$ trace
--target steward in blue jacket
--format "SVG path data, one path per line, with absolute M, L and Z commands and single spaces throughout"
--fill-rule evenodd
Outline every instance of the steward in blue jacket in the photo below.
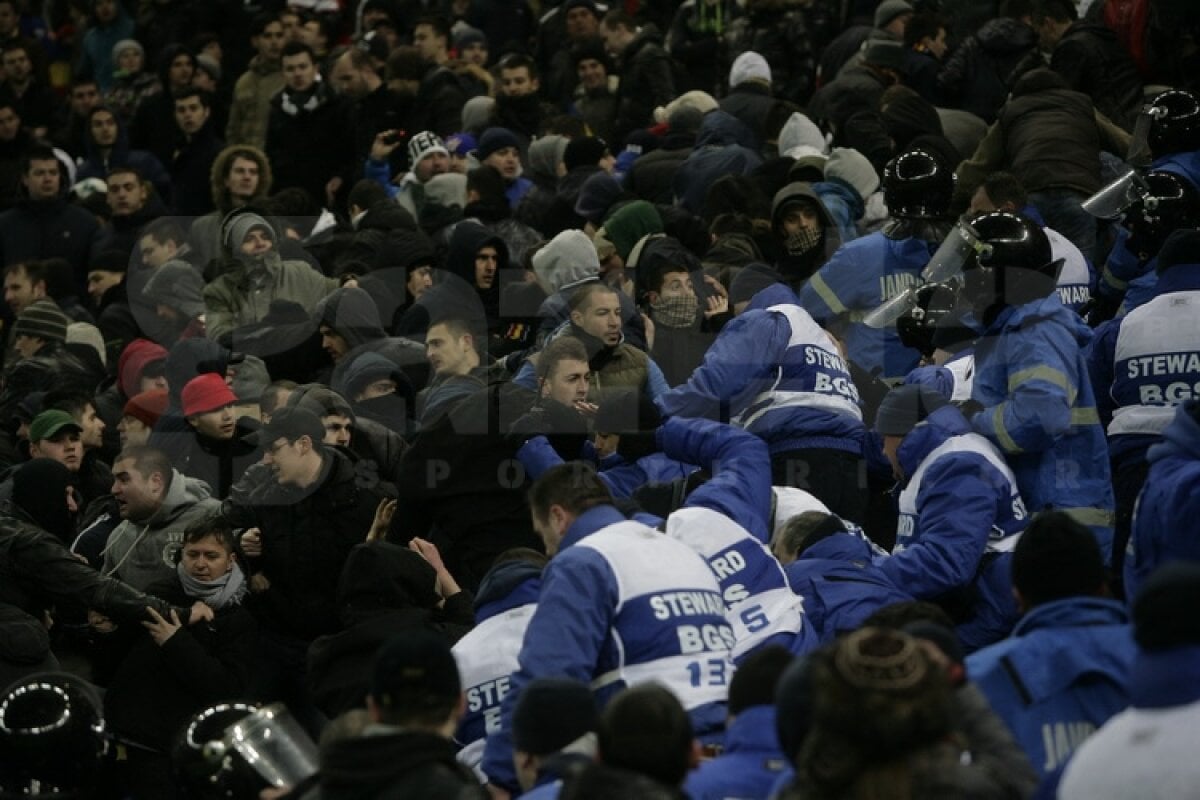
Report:
M 684 785 L 684 793 L 692 800 L 725 800 L 736 798 L 766 800 L 775 782 L 788 766 L 776 733 L 776 711 L 774 700 L 779 679 L 794 659 L 788 651 L 775 647 L 758 651 L 741 665 L 730 686 L 729 717 L 722 753 L 714 759 L 703 763 L 689 774 Z
M 500 731 L 488 737 L 482 766 L 490 783 L 512 792 L 516 786 L 512 761 L 511 720 L 521 688 L 537 677 L 557 676 L 578 680 L 592 687 L 600 708 L 624 688 L 654 681 L 673 693 L 688 712 L 696 735 L 704 741 L 718 735 L 723 726 L 735 635 L 726 618 L 721 588 L 708 564 L 690 548 L 642 523 L 628 520 L 613 504 L 612 497 L 590 468 L 576 462 L 552 468 L 535 483 L 529 494 L 533 523 L 552 559 L 543 574 L 542 591 L 519 656 L 520 669 L 513 674 L 502 706 Z
M 1166 241 L 1158 261 L 1159 277 L 1150 301 L 1123 316 L 1100 325 L 1088 353 L 1088 366 L 1101 420 L 1107 427 L 1117 513 L 1113 558 L 1114 571 L 1121 576 L 1125 548 L 1128 541 L 1135 502 L 1150 468 L 1145 456 L 1151 446 L 1161 441 L 1163 432 L 1171 422 L 1180 403 L 1200 395 L 1200 232 L 1179 230 Z
M 773 484 L 805 487 L 839 515 L 856 521 L 862 516 L 858 474 L 865 430 L 859 405 L 859 395 L 835 341 L 796 303 L 794 293 L 779 283 L 757 292 L 747 309 L 724 328 L 688 382 L 657 398 L 664 416 L 711 419 L 731 423 L 761 437 L 769 446 L 773 463 Z M 788 468 L 792 460 L 803 460 L 806 453 L 824 466 L 801 475 Z
M 1045 234 L 1035 223 L 1019 215 L 996 212 L 979 217 L 972 223 L 987 248 L 986 256 L 974 256 L 964 267 L 965 295 L 972 305 L 981 336 L 975 350 L 975 370 L 971 401 L 980 410 L 971 417 L 971 427 L 1000 448 L 1015 476 L 1020 494 L 1031 514 L 1050 507 L 1065 511 L 1092 530 L 1107 560 L 1111 546 L 1114 505 L 1107 448 L 1082 350 L 1091 340 L 1091 331 L 1076 314 L 1065 308 L 1054 290 L 1057 272 Z
M 820 644 L 829 643 L 840 635 L 859 628 L 878 609 L 898 603 L 913 601 L 912 595 L 894 585 L 891 578 L 873 561 L 880 553 L 866 538 L 843 529 L 842 531 L 831 530 L 822 535 L 810 537 L 801 547 L 794 561 L 785 565 L 785 571 L 794 590 L 803 597 L 806 622 L 818 635 Z M 841 521 L 830 515 L 837 527 L 841 527 Z
M 1106 597 L 1105 572 L 1097 545 L 1085 528 L 1059 512 L 1040 515 L 1024 533 L 1013 554 L 1013 585 L 1025 613 L 1010 637 L 973 654 L 966 659 L 967 676 L 985 693 L 994 711 L 1003 718 L 1041 777 L 1057 771 L 1084 739 L 1129 704 L 1128 686 L 1136 651 L 1130 619 L 1122 603 Z
M 900 386 L 886 396 L 877 415 L 876 428 L 884 437 L 884 450 L 903 485 L 899 498 L 899 519 L 894 552 L 875 561 L 894 586 L 902 587 L 916 598 L 942 603 L 958 625 L 957 633 L 964 647 L 971 651 L 1006 636 L 1018 615 L 1011 595 L 1008 568 L 1011 550 L 1028 519 L 1013 475 L 994 445 L 973 432 L 961 412 L 933 390 L 917 386 Z
M 540 592 L 542 568 L 537 562 L 542 558 L 535 550 L 509 550 L 497 557 L 497 564 L 484 575 L 474 601 L 476 626 L 454 645 L 452 651 L 458 666 L 468 705 L 453 739 L 461 748 L 457 760 L 477 770 L 482 756 L 485 737 L 499 729 L 501 703 L 508 690 L 510 676 L 518 667 L 517 657 Z
M 1196 522 L 1200 515 L 1200 400 L 1189 400 L 1176 409 L 1173 420 L 1163 433 L 1163 442 L 1150 448 L 1148 455 L 1150 468 L 1134 514 L 1131 536 L 1124 565 L 1125 596 L 1132 599 L 1146 579 L 1160 566 L 1171 560 L 1200 561 L 1200 536 L 1196 536 Z

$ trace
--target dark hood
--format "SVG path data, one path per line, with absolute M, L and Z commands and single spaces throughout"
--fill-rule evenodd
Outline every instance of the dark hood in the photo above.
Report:
M 72 516 L 66 505 L 66 489 L 72 482 L 72 477 L 67 467 L 50 458 L 36 458 L 20 466 L 13 477 L 12 502 L 24 511 L 41 528 L 66 544 L 70 541 L 74 528 Z
M 649 281 L 656 274 L 666 271 L 685 271 L 689 273 L 701 272 L 703 268 L 699 258 L 678 240 L 670 235 L 649 239 L 642 250 L 637 262 L 636 276 L 637 280 L 636 293 L 639 298 L 649 289 Z
M 112 114 L 116 122 L 118 133 L 117 138 L 109 155 L 108 163 L 115 165 L 123 165 L 127 163 L 130 147 L 127 128 L 117 111 L 106 105 L 100 103 L 88 115 L 84 124 L 85 152 L 85 160 L 101 162 L 102 158 L 91 132 L 90 123 L 91 118 L 99 111 L 107 111 Z
M 754 135 L 750 128 L 742 121 L 723 111 L 715 110 L 706 114 L 696 137 L 695 147 L 739 145 L 752 149 L 756 148 L 756 143 Z
M 378 230 L 389 232 L 398 230 L 411 231 L 417 231 L 416 222 L 407 210 L 392 200 L 382 200 L 372 205 L 358 222 L 357 230 L 361 231 L 370 230 Z
M 456 748 L 452 742 L 430 733 L 410 731 L 391 734 L 337 738 L 320 749 L 320 783 L 322 796 L 331 798 L 368 797 L 418 797 L 405 793 L 402 788 L 410 781 L 419 780 L 433 767 L 444 773 L 447 779 L 463 775 L 455 757 Z M 433 776 L 429 775 L 431 787 L 439 784 Z M 465 794 L 466 778 L 461 778 Z M 440 794 L 438 798 L 452 795 Z
M 320 418 L 333 413 L 337 413 L 350 417 L 352 421 L 356 418 L 348 401 L 335 391 L 322 384 L 312 383 L 299 385 L 292 393 L 288 399 L 288 406 L 303 408 L 313 413 Z
M 975 34 L 983 50 L 993 55 L 1010 55 L 1028 51 L 1037 45 L 1037 35 L 1033 28 L 1014 18 L 1003 17 L 988 21 Z
M 351 349 L 386 337 L 386 332 L 381 325 L 379 310 L 371 296 L 363 289 L 355 287 L 345 287 L 336 290 L 317 305 L 317 317 L 320 324 L 327 325 L 344 338 Z
M 478 223 L 467 220 L 456 226 L 450 240 L 445 265 L 447 271 L 474 287 L 475 283 L 475 256 L 482 247 L 490 245 L 496 248 L 498 253 L 498 269 L 503 270 L 509 268 L 507 247 L 502 238 L 494 234 Z
M 337 593 L 337 603 L 342 623 L 348 627 L 360 621 L 392 611 L 407 608 L 432 609 L 440 599 L 435 591 L 436 573 L 433 567 L 420 555 L 404 547 L 383 540 L 356 545 L 350 552 L 341 573 Z
M 212 340 L 201 338 L 191 338 L 178 343 L 172 347 L 167 356 L 164 370 L 169 389 L 170 407 L 177 410 L 181 407 L 181 393 L 187 382 L 201 374 L 212 372 L 224 375 L 226 371 L 230 354 L 228 350 Z
M 196 62 L 195 56 L 182 44 L 173 43 L 166 45 L 160 53 L 157 69 L 157 74 L 164 91 L 168 93 L 172 90 L 169 79 L 170 65 L 179 54 L 185 54 L 190 56 L 194 67 Z

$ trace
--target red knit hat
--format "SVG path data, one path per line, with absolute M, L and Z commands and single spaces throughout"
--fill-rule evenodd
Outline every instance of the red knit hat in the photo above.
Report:
M 189 417 L 217 410 L 238 403 L 237 398 L 227 384 L 223 376 L 215 373 L 206 373 L 192 379 L 184 386 L 181 397 L 184 416 Z
M 165 413 L 169 400 L 169 393 L 164 388 L 140 393 L 128 400 L 123 409 L 123 415 L 137 419 L 147 426 L 153 428 L 161 416 Z

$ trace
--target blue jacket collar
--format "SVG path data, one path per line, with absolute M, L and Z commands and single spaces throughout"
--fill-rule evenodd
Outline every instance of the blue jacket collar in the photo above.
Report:
M 559 547 L 560 551 L 577 543 L 588 536 L 603 528 L 613 524 L 626 521 L 626 517 L 615 507 L 610 505 L 601 505 L 588 510 L 578 516 L 568 529 Z
M 796 293 L 784 283 L 777 283 L 761 290 L 754 295 L 743 313 L 753 310 L 764 310 L 776 305 L 787 304 L 798 304 Z
M 725 736 L 725 753 L 750 751 L 763 753 L 778 754 L 779 758 L 783 759 L 776 733 L 776 710 L 774 706 L 762 705 L 743 709 L 728 725 Z
M 1190 704 L 1200 699 L 1200 644 L 1156 652 L 1140 651 L 1134 663 L 1130 686 L 1131 705 L 1138 708 L 1165 708 Z
M 871 563 L 873 556 L 870 546 L 859 536 L 849 533 L 836 533 L 817 542 L 807 549 L 797 561 L 818 560 L 830 560 L 842 562 L 860 562 L 865 565 Z
M 1200 459 L 1200 425 L 1190 412 L 1196 408 L 1197 400 L 1189 400 L 1177 408 L 1173 418 L 1163 433 L 1164 442 L 1152 446 L 1148 452 L 1148 458 L 1152 463 L 1176 455 L 1190 459 Z
M 540 594 L 541 582 L 540 576 L 527 578 L 517 585 L 506 595 L 493 600 L 485 600 L 481 602 L 481 598 L 477 598 L 475 604 L 475 615 L 477 624 L 497 615 L 522 606 L 537 603 Z
M 951 437 L 969 432 L 972 428 L 957 408 L 951 405 L 946 405 L 936 410 L 906 435 L 898 450 L 898 456 L 905 475 L 911 477 L 916 471 L 927 456 Z
M 1200 290 L 1200 263 L 1195 264 L 1179 264 L 1171 267 L 1159 275 L 1155 289 L 1156 295 L 1174 292 Z
M 1020 636 L 1035 630 L 1100 625 L 1117 625 L 1130 623 L 1128 612 L 1122 604 L 1114 600 L 1097 597 L 1070 597 L 1037 606 L 1030 610 L 1018 623 L 1012 633 L 1012 637 Z

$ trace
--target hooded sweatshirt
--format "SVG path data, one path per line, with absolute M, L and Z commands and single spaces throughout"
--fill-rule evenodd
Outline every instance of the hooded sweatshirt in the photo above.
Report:
M 191 523 L 216 511 L 220 506 L 219 501 L 211 497 L 210 489 L 203 481 L 185 476 L 177 470 L 172 470 L 171 483 L 158 509 L 145 521 L 123 520 L 113 531 L 104 552 L 103 574 L 114 576 L 138 589 L 144 590 L 156 581 L 172 579 L 176 573 L 176 560 L 182 545 L 184 531 Z
M 693 213 L 699 213 L 704 205 L 704 200 L 709 188 L 717 178 L 727 174 L 746 175 L 762 164 L 762 158 L 755 149 L 754 135 L 744 123 L 723 111 L 714 111 L 705 115 L 693 151 L 676 174 L 674 187 L 681 206 Z

